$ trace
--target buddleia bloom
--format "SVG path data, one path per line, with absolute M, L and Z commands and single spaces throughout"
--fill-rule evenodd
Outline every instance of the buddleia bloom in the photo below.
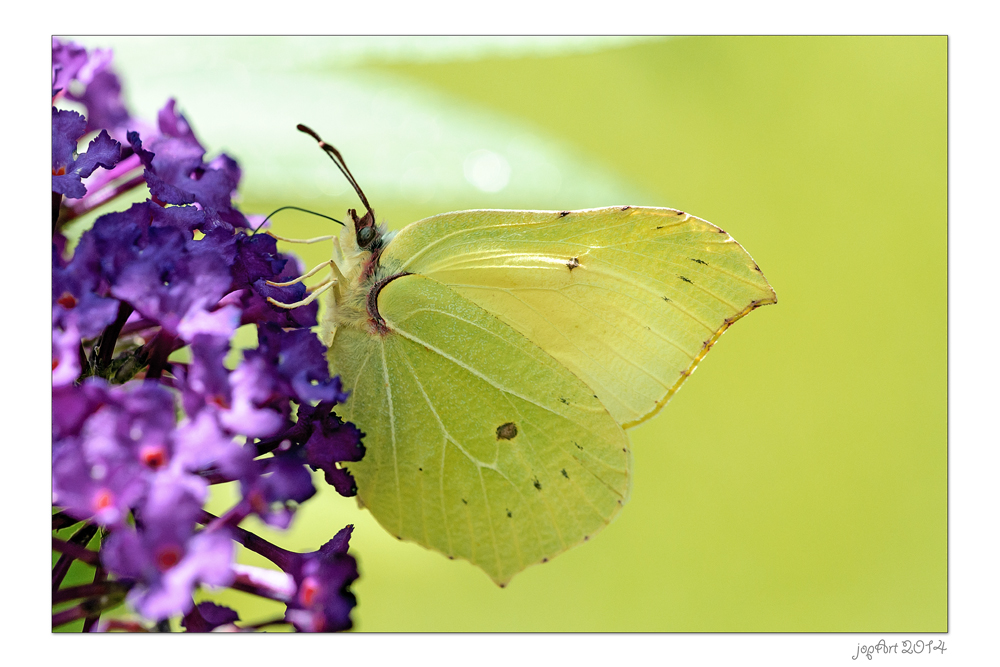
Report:
M 108 50 L 92 50 L 54 38 L 52 69 L 52 227 L 53 545 L 59 556 L 53 571 L 53 628 L 83 619 L 83 630 L 145 630 L 178 627 L 192 632 L 257 629 L 280 623 L 302 632 L 350 629 L 355 598 L 348 588 L 357 577 L 356 559 L 348 552 L 350 525 L 317 552 L 295 555 L 239 527 L 252 513 L 274 527 L 288 528 L 299 505 L 316 496 L 312 471 L 322 470 L 324 479 L 344 496 L 355 493 L 353 480 L 339 462 L 359 460 L 365 452 L 358 429 L 332 415 L 333 406 L 347 399 L 338 378 L 329 375 L 324 348 L 310 328 L 316 325 L 316 303 L 290 311 L 272 306 L 268 296 L 292 303 L 306 296 L 303 284 L 273 286 L 302 273 L 296 258 L 279 253 L 272 237 L 253 233 L 254 216 L 245 215 L 232 201 L 242 176 L 238 163 L 226 154 L 210 158 L 174 99 L 166 101 L 153 124 L 130 115 Z M 286 603 L 289 613 L 266 624 L 245 625 L 237 611 L 209 601 L 194 602 L 196 591 L 229 587 Z M 232 482 L 240 491 L 238 501 L 219 517 L 204 510 L 211 485 Z M 237 542 L 272 560 L 272 570 L 245 566 L 234 561 Z M 238 326 L 257 327 L 259 346 L 234 355 L 232 340 Z M 63 232 L 66 226 L 90 211 L 103 212 L 73 245 Z M 75 560 L 93 567 L 93 581 L 72 586 L 66 575 Z M 125 207 L 113 205 L 136 188 L 147 193 L 145 200 Z M 107 618 L 105 611 L 123 602 L 130 616 Z M 55 106 L 65 98 L 86 112 Z M 188 361 L 176 361 L 180 349 L 186 349 Z

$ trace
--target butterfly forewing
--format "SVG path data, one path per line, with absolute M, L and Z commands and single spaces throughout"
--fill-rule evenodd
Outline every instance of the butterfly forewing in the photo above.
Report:
M 359 498 L 391 534 L 476 564 L 502 585 L 525 566 L 548 559 L 596 533 L 610 522 L 629 495 L 630 459 L 625 433 L 589 387 L 542 348 L 452 288 L 424 276 L 407 275 L 387 283 L 376 300 L 389 332 L 381 336 L 350 327 L 338 329 L 330 354 L 334 369 L 351 391 L 350 400 L 337 411 L 363 428 L 366 458 L 348 466 L 357 481 Z
M 532 211 L 468 211 L 439 215 L 413 224 L 401 231 L 384 252 L 385 261 L 399 262 L 402 270 L 427 276 L 485 309 L 538 346 L 591 388 L 619 424 L 628 427 L 649 417 L 662 407 L 728 326 L 757 306 L 775 302 L 774 293 L 750 255 L 724 231 L 695 217 L 671 209 L 622 207 L 570 212 Z

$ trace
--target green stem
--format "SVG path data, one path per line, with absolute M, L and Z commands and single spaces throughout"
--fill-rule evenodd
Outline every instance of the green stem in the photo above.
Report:
M 52 587 L 55 592 L 62 583 L 75 557 L 70 553 L 63 552 L 53 568 Z M 76 545 L 85 548 L 97 532 L 98 528 L 97 524 L 86 524 L 75 533 L 73 534 L 68 543 Z

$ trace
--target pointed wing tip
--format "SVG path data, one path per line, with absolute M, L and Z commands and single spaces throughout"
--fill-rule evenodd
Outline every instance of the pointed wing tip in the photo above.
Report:
M 748 306 L 734 316 L 724 321 L 723 325 L 704 343 L 702 350 L 673 386 L 651 411 L 635 420 L 621 424 L 622 428 L 627 430 L 647 421 L 657 415 L 665 406 L 686 380 L 694 371 L 710 350 L 723 334 L 737 321 L 741 319 L 754 310 L 760 307 L 777 303 L 777 295 L 768 283 L 768 295 L 752 300 Z
M 754 300 L 745 312 L 741 313 L 740 318 L 759 307 L 769 305 L 775 305 L 778 301 L 775 291 L 768 285 L 770 293 L 769 295 L 761 299 Z
M 771 284 L 763 274 L 758 265 L 754 265 L 756 271 L 763 281 L 763 291 L 767 294 L 763 298 L 757 299 L 751 303 L 750 311 L 759 306 L 777 304 L 777 297 L 776 292 Z

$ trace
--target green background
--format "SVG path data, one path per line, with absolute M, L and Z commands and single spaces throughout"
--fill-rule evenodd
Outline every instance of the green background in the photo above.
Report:
M 777 292 L 778 304 L 755 312 L 727 333 L 661 415 L 631 431 L 635 468 L 632 497 L 618 519 L 592 541 L 518 575 L 502 591 L 474 567 L 390 538 L 365 511 L 329 490 L 304 505 L 288 535 L 258 529 L 286 548 L 314 550 L 347 522 L 356 524 L 351 550 L 360 562 L 355 625 L 361 631 L 771 631 L 930 632 L 947 630 L 947 265 L 947 42 L 945 37 L 740 37 L 651 39 L 409 38 L 89 38 L 77 39 L 88 46 L 112 45 L 135 113 L 148 119 L 173 94 L 211 154 L 224 149 L 243 166 L 242 209 L 260 214 L 291 203 L 337 216 L 358 203 L 331 164 L 293 125 L 306 122 L 340 148 L 376 210 L 394 229 L 432 213 L 465 208 L 577 208 L 626 204 L 676 207 L 726 228 L 753 256 Z M 235 605 L 247 621 L 273 617 L 283 608 L 228 591 L 210 597 Z M 323 220 L 286 213 L 274 225 L 285 236 L 312 236 L 326 232 Z M 485 185 L 467 173 L 488 150 L 495 177 Z M 328 246 L 300 252 L 309 267 L 329 256 Z M 234 489 L 219 488 L 213 509 L 223 510 Z M 245 563 L 267 564 L 244 552 Z

